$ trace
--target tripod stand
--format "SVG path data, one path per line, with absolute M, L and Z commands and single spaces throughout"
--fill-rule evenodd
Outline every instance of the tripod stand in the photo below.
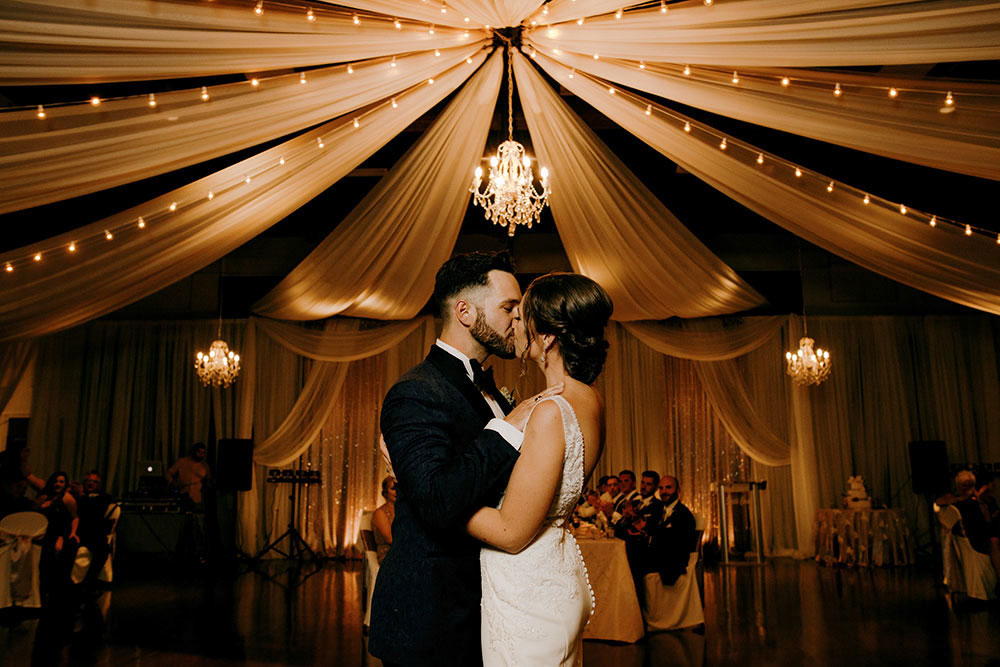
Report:
M 318 561 L 319 557 L 309 546 L 295 526 L 295 518 L 297 489 L 301 486 L 320 481 L 318 477 L 301 475 L 302 471 L 296 471 L 286 470 L 282 475 L 269 477 L 267 481 L 273 483 L 287 483 L 291 485 L 289 497 L 291 502 L 288 527 L 285 532 L 262 548 L 253 560 L 260 560 L 266 554 L 273 550 L 287 560 L 293 560 L 301 562 L 305 560 Z M 288 540 L 287 552 L 278 547 L 287 538 Z

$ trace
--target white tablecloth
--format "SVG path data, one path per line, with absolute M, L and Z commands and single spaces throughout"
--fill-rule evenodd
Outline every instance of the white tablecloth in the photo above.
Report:
M 643 621 L 627 560 L 624 542 L 618 539 L 597 539 L 577 538 L 587 569 L 596 600 L 596 610 L 584 632 L 584 639 L 595 639 L 625 642 L 636 642 L 644 636 Z
M 849 565 L 885 567 L 913 564 L 915 559 L 905 516 L 900 509 L 875 510 L 821 509 L 816 513 L 814 530 L 817 562 L 828 565 Z

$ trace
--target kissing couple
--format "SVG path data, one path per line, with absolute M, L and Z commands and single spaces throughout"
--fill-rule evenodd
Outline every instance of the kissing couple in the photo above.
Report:
M 379 571 L 372 599 L 369 651 L 387 666 L 578 665 L 582 663 L 582 634 L 595 605 L 585 566 L 567 521 L 599 459 L 604 445 L 603 401 L 592 385 L 603 368 L 608 346 L 604 332 L 614 306 L 601 285 L 579 274 L 555 273 L 539 277 L 521 294 L 508 252 L 460 254 L 444 264 L 435 277 L 434 299 L 443 321 L 442 333 L 424 361 L 403 375 L 386 394 L 381 412 L 381 431 L 396 480 L 397 496 L 392 545 Z M 481 365 L 491 355 L 535 362 L 544 373 L 546 389 L 516 406 L 510 404 Z

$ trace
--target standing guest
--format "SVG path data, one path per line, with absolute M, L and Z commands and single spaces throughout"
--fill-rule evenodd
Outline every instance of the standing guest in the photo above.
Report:
M 69 491 L 69 479 L 67 473 L 59 471 L 51 475 L 36 499 L 37 508 L 49 521 L 42 543 L 42 559 L 40 565 L 41 578 L 43 585 L 50 589 L 62 583 L 67 576 L 79 542 L 77 534 L 79 523 L 76 500 Z
M 392 525 L 395 515 L 396 487 L 395 479 L 391 476 L 387 476 L 382 480 L 381 489 L 381 495 L 385 499 L 385 503 L 378 507 L 375 511 L 372 518 L 372 524 L 377 551 L 377 562 L 381 565 L 392 543 Z
M 695 520 L 693 514 L 679 499 L 679 482 L 674 476 L 665 476 L 660 479 L 659 486 L 660 499 L 663 504 L 663 512 L 659 524 L 651 534 L 647 571 L 659 573 L 664 585 L 673 585 L 680 576 L 686 572 L 690 553 L 697 549 Z
M 210 481 L 210 469 L 206 461 L 207 450 L 203 443 L 199 442 L 193 445 L 189 456 L 179 458 L 167 472 L 167 479 L 168 483 L 178 489 L 181 494 L 191 501 L 196 511 L 203 509 L 203 491 L 206 483 Z
M 88 578 L 92 579 L 101 571 L 110 553 L 109 536 L 113 526 L 113 521 L 107 517 L 109 508 L 113 503 L 112 497 L 102 490 L 102 480 L 97 470 L 91 470 L 84 478 L 82 485 L 82 493 L 79 498 L 78 503 L 80 544 L 88 549 L 92 555 Z

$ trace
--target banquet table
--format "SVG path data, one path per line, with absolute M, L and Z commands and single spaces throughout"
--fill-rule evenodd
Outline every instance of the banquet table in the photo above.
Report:
M 828 565 L 838 565 L 887 567 L 913 564 L 914 556 L 912 543 L 904 514 L 900 509 L 821 509 L 816 512 L 814 528 L 817 562 Z
M 616 539 L 577 538 L 588 572 L 596 603 L 595 612 L 584 632 L 584 639 L 608 640 L 633 643 L 644 636 L 644 625 L 626 555 L 624 541 Z

